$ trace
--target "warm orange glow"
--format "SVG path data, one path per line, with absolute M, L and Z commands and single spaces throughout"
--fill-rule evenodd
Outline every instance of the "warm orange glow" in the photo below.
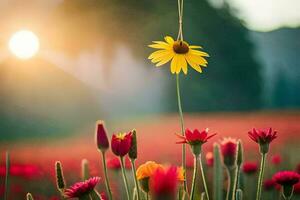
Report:
M 37 36 L 32 32 L 27 30 L 22 30 L 13 34 L 10 39 L 8 45 L 10 50 L 13 54 L 19 58 L 24 59 L 28 59 L 32 57 L 38 52 L 39 48 L 39 40 Z

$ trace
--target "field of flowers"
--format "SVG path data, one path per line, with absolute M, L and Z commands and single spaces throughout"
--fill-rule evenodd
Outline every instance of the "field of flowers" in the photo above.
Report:
M 215 197 L 214 175 L 214 167 L 213 144 L 216 143 L 220 144 L 224 137 L 240 138 L 244 147 L 244 158 L 241 167 L 240 186 L 243 191 L 244 199 L 255 199 L 256 187 L 258 177 L 260 156 L 258 145 L 248 137 L 248 132 L 254 127 L 273 127 L 277 132 L 277 138 L 272 141 L 266 162 L 267 166 L 265 171 L 264 186 L 262 191 L 263 199 L 280 199 L 280 188 L 272 180 L 273 175 L 278 171 L 285 170 L 299 171 L 300 160 L 298 155 L 299 147 L 298 143 L 300 135 L 299 113 L 270 112 L 272 113 L 240 113 L 224 114 L 186 115 L 186 127 L 198 128 L 201 130 L 207 127 L 210 134 L 218 133 L 203 145 L 202 152 L 207 184 L 211 198 Z M 27 192 L 31 192 L 35 199 L 60 199 L 60 194 L 56 188 L 55 162 L 59 160 L 62 164 L 67 187 L 81 180 L 82 172 L 82 163 L 88 163 L 90 177 L 98 176 L 102 178 L 97 186 L 97 191 L 106 193 L 105 178 L 103 172 L 101 155 L 97 149 L 94 133 L 92 127 L 76 137 L 62 139 L 58 141 L 34 140 L 23 143 L 9 143 L 1 145 L 1 152 L 10 151 L 11 163 L 10 170 L 9 199 L 24 199 Z M 167 165 L 181 166 L 181 145 L 175 143 L 181 140 L 175 135 L 180 129 L 177 115 L 155 117 L 149 120 L 121 123 L 108 131 L 109 137 L 118 131 L 136 129 L 137 133 L 138 156 L 136 162 L 137 168 L 147 161 L 153 161 Z M 114 199 L 126 199 L 126 194 L 122 179 L 120 160 L 110 149 L 106 154 L 108 173 L 110 184 Z M 193 172 L 193 156 L 188 146 L 187 151 L 187 183 L 190 191 Z M 195 199 L 200 199 L 201 192 L 204 192 L 203 184 L 199 170 L 196 183 Z M 0 172 L 1 180 L 1 196 L 4 196 L 5 159 L 2 153 Z M 129 158 L 125 155 L 125 166 L 130 188 L 134 185 Z M 225 198 L 227 188 L 227 176 L 224 169 L 222 185 L 222 192 Z M 299 183 L 294 188 L 294 199 L 300 198 Z

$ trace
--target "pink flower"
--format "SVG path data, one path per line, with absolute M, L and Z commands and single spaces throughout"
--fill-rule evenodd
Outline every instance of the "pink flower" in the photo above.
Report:
M 105 129 L 104 122 L 102 121 L 98 121 L 96 124 L 96 140 L 98 148 L 98 149 L 102 151 L 106 151 L 109 147 L 109 142 L 108 140 L 106 128 Z
M 191 129 L 186 129 L 185 132 L 185 136 L 184 136 L 177 134 L 177 135 L 182 141 L 177 142 L 178 144 L 187 143 L 191 145 L 197 145 L 205 143 L 212 137 L 216 135 L 217 134 L 213 134 L 209 136 L 208 135 L 208 129 L 202 130 L 204 131 L 199 131 L 198 129 L 194 129 L 194 131 L 189 130 Z
M 178 183 L 178 174 L 177 170 L 178 170 L 176 166 L 170 166 L 172 167 L 164 168 L 157 168 L 157 169 L 150 178 L 150 191 L 154 200 L 174 200 L 176 196 L 177 187 Z
M 293 171 L 279 171 L 281 172 L 277 172 L 273 177 L 274 181 L 279 184 L 283 186 L 291 186 L 299 182 L 299 174 Z
M 111 146 L 113 153 L 117 156 L 123 157 L 124 156 L 129 152 L 131 146 L 132 138 L 132 132 L 127 132 L 129 133 L 125 133 L 113 134 L 111 142 Z
M 87 195 L 93 190 L 100 180 L 100 177 L 93 177 L 83 182 L 80 182 L 76 183 L 70 187 L 71 188 L 66 189 L 64 193 L 67 198 L 77 198 L 81 197 L 85 195 Z
M 245 162 L 242 167 L 242 171 L 246 174 L 250 174 L 248 175 L 256 173 L 258 169 L 257 163 L 253 162 Z
M 213 153 L 211 152 L 207 152 L 205 157 L 206 159 L 206 164 L 211 167 L 211 165 L 212 167 L 214 162 Z
M 225 138 L 221 141 L 220 150 L 221 148 L 221 153 L 223 157 L 223 161 L 226 166 L 231 166 L 235 165 L 236 160 L 237 148 L 237 143 L 236 139 L 230 138 Z
M 268 144 L 272 142 L 277 136 L 277 132 L 275 130 L 273 133 L 272 128 L 270 128 L 267 130 L 260 130 L 253 128 L 253 130 L 248 132 L 249 137 L 255 142 L 259 144 Z
M 271 159 L 271 163 L 275 165 L 279 165 L 282 161 L 282 157 L 278 154 L 276 154 L 272 156 Z

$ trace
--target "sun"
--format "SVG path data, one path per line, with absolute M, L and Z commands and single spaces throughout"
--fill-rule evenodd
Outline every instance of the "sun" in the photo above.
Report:
M 38 51 L 40 46 L 38 37 L 32 32 L 28 30 L 20 30 L 12 35 L 9 41 L 8 46 L 10 50 L 13 54 L 19 58 L 24 59 L 28 59 L 34 56 Z

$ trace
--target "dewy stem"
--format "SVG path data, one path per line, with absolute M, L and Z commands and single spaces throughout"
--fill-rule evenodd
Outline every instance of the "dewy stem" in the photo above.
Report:
M 260 200 L 261 198 L 261 193 L 262 185 L 264 174 L 265 163 L 266 159 L 267 153 L 262 153 L 261 158 L 260 169 L 258 181 L 257 187 L 256 200 Z
M 209 196 L 208 189 L 205 177 L 203 166 L 202 162 L 202 158 L 201 155 L 203 154 L 200 154 L 200 167 L 203 183 L 203 184 L 205 191 L 206 196 L 206 200 L 209 200 Z
M 109 200 L 112 200 L 112 193 L 110 187 L 108 175 L 107 171 L 107 167 L 105 155 L 105 152 L 102 152 L 101 150 L 102 158 L 103 167 L 105 178 L 106 189 L 108 193 Z
M 195 192 L 196 180 L 198 169 L 198 164 L 199 156 L 195 155 L 194 158 L 194 167 L 193 176 L 191 189 L 190 196 L 190 200 L 194 200 Z
M 134 159 L 131 159 L 132 169 L 132 171 L 134 179 L 136 189 L 137 195 L 137 199 L 140 200 L 141 200 L 140 195 L 140 191 L 137 178 L 136 176 L 136 172 L 135 161 Z
M 181 129 L 181 133 L 184 137 L 184 122 L 182 109 L 181 102 L 180 91 L 179 74 L 176 74 L 176 81 L 177 93 L 178 107 L 180 118 Z M 187 193 L 186 173 L 186 145 L 184 144 L 182 144 L 182 166 L 184 173 L 184 189 Z
M 126 175 L 125 167 L 124 162 L 124 157 L 120 157 L 121 167 L 123 178 L 124 183 L 126 191 L 127 197 L 128 200 L 132 199 L 130 198 L 130 194 L 128 182 Z

